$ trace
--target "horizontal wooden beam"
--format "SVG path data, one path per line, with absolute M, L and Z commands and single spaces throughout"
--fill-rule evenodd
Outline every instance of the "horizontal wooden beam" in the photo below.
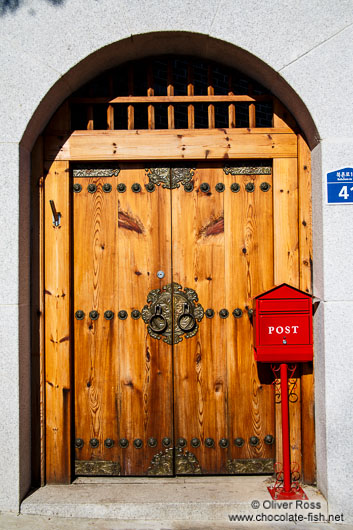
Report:
M 76 131 L 65 139 L 62 135 L 54 136 L 47 136 L 45 150 L 47 160 L 113 160 L 147 160 L 160 159 L 164 160 L 177 159 L 224 159 L 253 157 L 258 158 L 289 158 L 297 156 L 297 138 L 295 134 L 286 132 L 286 129 L 210 129 L 198 130 L 186 129 L 175 131 L 176 130 L 133 130 L 119 131 L 115 130 L 95 131 Z
M 182 95 L 176 96 L 170 95 L 168 96 L 125 96 L 113 98 L 105 97 L 76 97 L 70 98 L 70 103 L 83 104 L 117 104 L 156 103 L 181 103 L 214 102 L 212 103 L 221 102 L 227 103 L 242 102 L 267 102 L 273 100 L 273 96 L 269 95 L 195 95 Z

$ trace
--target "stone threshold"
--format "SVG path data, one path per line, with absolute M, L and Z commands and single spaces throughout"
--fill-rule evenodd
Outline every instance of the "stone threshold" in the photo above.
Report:
M 309 486 L 304 489 L 310 501 L 291 501 L 291 505 L 286 507 L 278 501 L 273 502 L 267 490 L 267 486 L 273 484 L 272 478 L 261 476 L 195 477 L 157 478 L 127 478 L 119 477 L 79 478 L 70 485 L 57 486 L 47 485 L 29 494 L 21 506 L 21 514 L 77 518 L 158 521 L 205 521 L 229 524 L 229 516 L 240 514 L 256 515 L 301 514 L 306 518 L 309 512 L 316 514 L 321 513 L 327 518 L 327 502 L 318 490 Z M 307 506 L 304 502 L 315 503 L 315 509 L 311 503 Z M 259 501 L 252 506 L 252 501 Z M 271 524 L 275 523 L 272 518 Z

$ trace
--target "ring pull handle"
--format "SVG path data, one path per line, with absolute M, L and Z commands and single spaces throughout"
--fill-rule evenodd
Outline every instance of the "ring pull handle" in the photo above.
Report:
M 190 313 L 190 307 L 188 303 L 184 303 L 184 310 L 182 314 L 178 317 L 177 323 L 180 329 L 184 332 L 190 332 L 195 328 L 196 324 L 196 320 L 194 316 Z M 186 317 L 188 317 L 188 321 L 187 325 L 183 325 L 182 323 L 182 319 Z
M 162 315 L 162 308 L 160 305 L 156 305 L 155 309 L 155 313 L 151 318 L 149 322 L 149 325 L 152 331 L 156 333 L 161 334 L 167 329 L 168 325 L 166 318 Z M 161 325 L 157 325 L 157 322 L 162 323 Z

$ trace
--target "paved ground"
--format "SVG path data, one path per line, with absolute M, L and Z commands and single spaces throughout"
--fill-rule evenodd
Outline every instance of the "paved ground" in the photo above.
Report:
M 124 530 L 218 530 L 231 528 L 244 529 L 267 529 L 276 528 L 282 530 L 344 530 L 353 529 L 353 525 L 339 524 L 326 523 L 328 513 L 326 501 L 317 489 L 308 486 L 304 488 L 308 498 L 305 506 L 298 506 L 295 501 L 288 506 L 272 501 L 267 488 L 273 482 L 270 477 L 196 477 L 186 477 L 149 479 L 143 478 L 78 478 L 73 484 L 65 486 L 46 486 L 30 493 L 21 505 L 21 515 L 5 513 L 0 515 L 0 530 L 28 529 L 39 530 L 70 530 L 75 529 Z M 319 523 L 311 522 L 314 517 L 319 517 Z
M 21 506 L 21 514 L 51 517 L 86 518 L 95 518 L 116 520 L 163 521 L 173 523 L 177 521 L 217 521 L 221 523 L 228 521 L 228 515 L 253 517 L 255 521 L 263 521 L 270 516 L 292 516 L 288 521 L 293 521 L 293 517 L 302 515 L 301 522 L 308 521 L 308 514 L 321 517 L 320 522 L 327 519 L 327 503 L 318 490 L 308 485 L 305 490 L 309 500 L 293 501 L 286 506 L 276 504 L 272 499 L 266 487 L 273 482 L 271 478 L 262 476 L 195 477 L 162 478 L 152 479 L 119 477 L 115 478 L 79 479 L 69 485 L 56 486 L 48 485 L 29 494 Z M 239 524 L 239 519 L 234 520 Z
M 274 527 L 274 523 L 266 525 L 230 523 L 225 521 L 224 523 L 210 521 L 207 523 L 203 521 L 199 522 L 195 521 L 177 522 L 140 521 L 136 520 L 131 521 L 121 521 L 101 519 L 87 519 L 51 517 L 24 515 L 5 514 L 0 514 L 0 529 L 3 530 L 55 530 L 81 530 L 85 529 L 110 530 L 220 530 L 232 528 L 239 530 L 268 530 Z M 300 524 L 296 525 L 292 524 L 288 525 L 280 523 L 277 527 L 282 530 L 325 530 L 349 530 L 353 529 L 353 525 L 321 524 Z

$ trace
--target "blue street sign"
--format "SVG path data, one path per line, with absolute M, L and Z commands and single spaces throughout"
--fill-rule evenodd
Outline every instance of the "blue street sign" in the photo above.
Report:
M 327 173 L 327 202 L 330 204 L 342 204 L 353 203 L 353 167 L 347 167 Z

